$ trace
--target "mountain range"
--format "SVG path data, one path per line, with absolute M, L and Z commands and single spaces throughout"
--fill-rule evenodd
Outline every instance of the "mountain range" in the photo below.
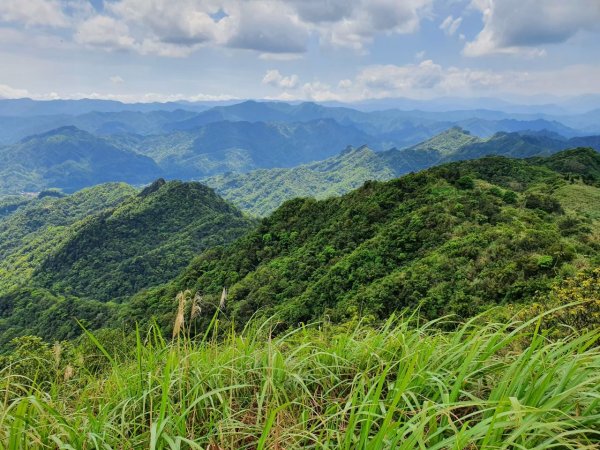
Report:
M 597 233 L 600 217 L 600 154 L 590 149 L 577 149 L 525 160 L 494 156 L 475 160 L 448 163 L 388 181 L 370 181 L 344 195 L 320 200 L 300 197 L 286 202 L 259 222 L 253 221 L 199 182 L 155 182 L 140 191 L 123 184 L 105 184 L 67 195 L 52 190 L 15 205 L 1 216 L 0 346 L 22 334 L 35 334 L 47 339 L 70 339 L 82 332 L 74 316 L 91 329 L 155 321 L 167 331 L 172 327 L 176 293 L 187 289 L 200 294 L 203 314 L 197 320 L 201 330 L 213 314 L 224 286 L 229 288 L 227 316 L 241 325 L 255 314 L 276 314 L 287 327 L 325 314 L 338 322 L 357 316 L 378 320 L 403 307 L 419 308 L 427 318 L 452 313 L 465 318 L 497 304 L 530 302 L 556 281 L 583 268 L 599 265 L 600 244 Z M 379 154 L 364 148 L 347 150 L 343 156 L 369 163 Z M 336 167 L 337 161 L 328 161 L 311 168 L 315 172 Z M 453 129 L 452 135 L 471 141 Z M 381 176 L 390 175 L 382 165 Z
M 375 150 L 380 161 L 373 166 L 356 167 L 345 177 L 340 171 L 337 176 L 341 185 L 355 187 L 367 179 L 383 179 L 426 168 L 443 162 L 475 158 L 492 154 L 520 157 L 549 154 L 566 148 L 587 147 L 600 148 L 600 136 L 564 137 L 552 131 L 499 132 L 487 137 L 479 137 L 456 125 L 420 143 L 411 146 L 386 150 L 389 136 L 368 134 L 351 125 L 343 125 L 332 118 L 300 122 L 263 122 L 229 121 L 210 122 L 194 129 L 147 136 L 129 133 L 99 136 L 72 126 L 67 126 L 25 138 L 17 143 L 0 147 L 0 195 L 16 194 L 54 188 L 69 192 L 104 182 L 125 182 L 136 185 L 146 184 L 160 176 L 171 179 L 196 180 L 214 176 L 214 187 L 227 197 L 227 191 L 220 187 L 232 181 L 232 187 L 242 178 L 251 183 L 246 173 L 259 169 L 277 169 L 270 175 L 286 173 L 283 168 L 298 168 L 291 178 L 299 179 L 299 173 L 333 172 L 338 169 L 324 169 L 333 161 L 326 161 L 320 166 L 318 162 L 331 158 L 351 159 L 338 153 L 341 148 L 367 146 Z M 281 198 L 291 198 L 297 194 L 310 193 L 280 185 L 289 192 Z M 328 187 L 315 187 L 311 195 L 320 195 Z M 348 170 L 352 163 L 341 161 L 337 164 Z M 387 166 L 385 177 L 379 173 L 382 165 Z M 263 211 L 271 210 L 278 205 L 273 203 Z M 274 197 L 282 197 L 281 193 L 274 192 Z M 333 187 L 332 193 L 342 193 Z M 264 172 L 255 174 L 260 178 Z
M 263 216 L 273 211 L 286 200 L 298 197 L 309 197 L 324 198 L 345 193 L 358 187 L 368 180 L 388 180 L 412 172 L 416 172 L 442 163 L 477 158 L 489 155 L 497 155 L 523 158 L 532 156 L 549 155 L 560 150 L 576 147 L 591 147 L 600 148 L 600 137 L 596 136 L 566 139 L 557 135 L 545 133 L 533 134 L 511 133 L 498 133 L 488 138 L 479 138 L 458 127 L 454 127 L 417 145 L 400 150 L 394 149 L 378 153 L 365 146 L 354 149 L 350 147 L 339 154 L 329 159 L 288 169 L 265 169 L 242 173 L 227 173 L 203 179 L 203 181 L 240 208 L 254 215 Z

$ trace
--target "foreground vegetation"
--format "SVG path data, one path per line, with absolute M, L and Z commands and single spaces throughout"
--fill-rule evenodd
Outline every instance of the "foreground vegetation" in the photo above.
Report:
M 600 445 L 600 366 L 599 329 L 551 341 L 539 330 L 540 318 L 500 325 L 476 318 L 449 332 L 441 331 L 440 321 L 420 323 L 415 318 L 391 318 L 379 330 L 359 323 L 334 326 L 322 322 L 273 337 L 274 320 L 250 324 L 241 332 L 219 333 L 219 320 L 212 320 L 211 332 L 196 340 L 185 337 L 190 330 L 181 329 L 177 338 L 168 344 L 154 327 L 115 347 L 115 336 L 104 340 L 113 346 L 111 351 L 90 334 L 76 349 L 57 344 L 52 348 L 32 338 L 21 338 L 16 358 L 1 371 L 0 442 L 1 448 L 154 449 L 297 449 L 301 448 L 340 449 L 546 449 L 550 448 L 591 449 Z

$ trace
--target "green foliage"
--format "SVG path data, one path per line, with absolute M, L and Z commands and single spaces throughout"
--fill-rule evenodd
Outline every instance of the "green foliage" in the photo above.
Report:
M 8 216 L 0 222 L 0 292 L 6 291 L 26 283 L 34 270 L 46 257 L 62 245 L 71 236 L 70 228 L 82 219 L 97 214 L 104 209 L 112 207 L 135 194 L 135 189 L 123 183 L 110 183 L 86 189 L 65 197 L 45 196 L 27 200 Z
M 242 174 L 229 173 L 202 180 L 225 198 L 243 210 L 257 216 L 266 216 L 287 200 L 298 197 L 314 197 L 320 199 L 343 194 L 359 187 L 367 180 L 386 180 L 394 177 L 395 171 L 373 151 L 365 147 L 357 149 L 348 149 L 339 155 L 326 160 L 289 169 L 264 169 Z
M 122 298 L 135 293 L 144 288 L 166 282 L 177 275 L 195 255 L 205 249 L 232 241 L 247 231 L 254 223 L 221 199 L 209 188 L 198 183 L 167 182 L 160 180 L 139 194 L 125 201 L 118 206 L 81 222 L 73 232 L 68 241 L 46 258 L 33 275 L 32 282 L 59 292 L 104 301 Z
M 55 349 L 33 338 L 21 338 L 15 355 L 42 363 L 36 367 L 6 366 L 0 381 L 0 447 L 17 450 L 33 448 L 216 449 L 399 449 L 491 449 L 596 448 L 600 443 L 600 372 L 600 347 L 591 346 L 600 337 L 597 329 L 551 342 L 536 331 L 537 316 L 527 323 L 496 324 L 482 317 L 448 332 L 440 331 L 442 323 L 392 318 L 379 328 L 353 324 L 334 327 L 323 321 L 279 336 L 271 335 L 277 319 L 250 323 L 240 335 L 230 329 L 221 341 L 210 337 L 197 341 L 182 337 L 168 346 L 155 329 L 136 335 L 130 355 L 111 351 L 92 335 L 88 336 L 108 363 L 102 371 L 90 373 L 81 359 L 83 347 L 76 347 L 57 360 Z M 218 319 L 211 330 L 223 329 Z M 49 376 L 41 378 L 44 369 Z
M 22 206 L 26 205 L 31 199 L 30 197 L 17 195 L 10 195 L 8 196 L 0 196 L 0 221 L 4 218 L 8 216 L 17 210 Z
M 253 314 L 277 315 L 286 327 L 326 315 L 339 322 L 355 316 L 384 319 L 397 309 L 418 308 L 429 319 L 452 313 L 464 319 L 494 305 L 529 302 L 551 288 L 553 281 L 568 272 L 562 269 L 572 263 L 580 267 L 599 265 L 600 242 L 594 237 L 592 220 L 573 211 L 569 217 L 577 220 L 578 225 L 565 232 L 565 214 L 553 193 L 567 183 L 562 175 L 530 162 L 490 156 L 480 160 L 454 163 L 385 183 L 369 181 L 361 188 L 342 197 L 324 200 L 298 199 L 287 202 L 261 223 L 258 229 L 229 246 L 210 250 L 195 259 L 182 275 L 167 285 L 138 294 L 125 307 L 125 316 L 133 321 L 146 320 L 150 311 L 167 329 L 172 320 L 176 293 L 185 289 L 199 292 L 207 298 L 216 298 L 224 285 L 229 287 L 228 313 L 237 323 L 245 323 Z M 472 180 L 472 189 L 464 189 L 464 180 Z
M 83 330 L 77 320 L 90 329 L 119 326 L 119 306 L 110 300 L 133 293 L 142 288 L 170 280 L 199 252 L 208 247 L 229 242 L 244 233 L 254 223 L 199 183 L 164 182 L 160 180 L 136 195 L 137 191 L 126 184 L 109 184 L 83 190 L 64 197 L 47 196 L 31 200 L 0 222 L 0 351 L 6 351 L 8 343 L 15 337 L 32 334 L 50 340 L 75 339 Z
M 243 173 L 230 172 L 203 179 L 207 184 L 215 188 L 218 193 L 252 215 L 264 216 L 273 211 L 285 201 L 297 197 L 311 197 L 323 199 L 333 195 L 342 195 L 358 187 L 367 180 L 387 180 L 407 173 L 419 171 L 448 161 L 465 160 L 490 155 L 502 155 L 518 157 L 552 153 L 568 145 L 566 141 L 536 138 L 515 133 L 500 133 L 487 139 L 480 139 L 459 128 L 454 127 L 420 144 L 400 150 L 394 149 L 382 152 L 373 152 L 364 146 L 355 150 L 350 148 L 339 155 L 325 160 L 288 169 L 264 169 Z M 556 181 L 556 171 L 572 183 L 576 178 L 588 184 L 598 184 L 600 161 L 598 153 L 591 149 L 577 149 L 559 153 L 549 158 L 530 158 L 530 164 L 517 167 L 497 159 L 496 164 L 504 164 L 505 171 L 498 171 L 494 174 L 484 174 L 490 181 L 518 191 L 535 178 L 541 181 L 545 178 Z M 506 202 L 516 202 L 514 194 L 506 192 Z M 466 177 L 464 188 L 473 188 Z

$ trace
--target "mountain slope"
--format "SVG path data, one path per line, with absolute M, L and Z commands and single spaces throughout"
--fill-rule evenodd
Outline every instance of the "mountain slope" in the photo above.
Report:
M 257 216 L 267 216 L 285 201 L 297 197 L 307 197 L 324 198 L 345 193 L 360 186 L 367 180 L 385 180 L 395 177 L 395 172 L 376 153 L 366 147 L 355 149 L 349 148 L 337 156 L 318 162 L 287 169 L 264 169 L 241 174 L 229 173 L 204 179 L 203 182 L 212 187 L 221 195 L 243 210 Z
M 554 192 L 569 183 L 562 175 L 536 163 L 497 157 L 489 157 L 479 160 L 454 163 L 387 182 L 370 182 L 345 196 L 321 201 L 298 199 L 287 202 L 262 222 L 259 228 L 230 246 L 209 250 L 196 259 L 176 281 L 135 297 L 126 316 L 139 321 L 151 311 L 161 317 L 169 317 L 175 293 L 186 288 L 197 290 L 214 303 L 223 286 L 230 286 L 228 312 L 241 324 L 257 312 L 267 315 L 277 313 L 285 326 L 291 326 L 326 314 L 336 321 L 357 316 L 383 318 L 399 308 L 419 308 L 422 314 L 430 318 L 452 313 L 467 317 L 496 304 L 531 301 L 535 296 L 546 291 L 555 279 L 566 276 L 582 266 L 600 264 L 600 239 L 594 234 L 595 222 L 573 210 L 567 216 Z M 571 161 L 589 157 L 587 150 L 579 150 L 567 156 Z
M 0 291 L 11 289 L 28 283 L 32 272 L 42 260 L 69 238 L 69 228 L 79 221 L 114 206 L 135 195 L 136 190 L 124 183 L 112 183 L 85 189 L 68 196 L 41 195 L 36 198 L 30 199 L 0 221 Z
M 120 141 L 122 146 L 133 149 L 154 159 L 168 175 L 180 178 L 196 178 L 231 171 L 246 171 L 258 168 L 289 167 L 333 156 L 335 150 L 350 145 L 360 145 L 375 139 L 349 126 L 341 125 L 331 119 L 299 123 L 233 122 L 227 121 L 213 122 L 188 131 L 158 136 L 142 137 L 122 137 L 114 139 Z
M 468 132 L 459 127 L 453 127 L 421 143 L 408 148 L 406 151 L 426 151 L 424 152 L 432 151 L 438 153 L 441 158 L 455 153 L 466 146 L 477 143 L 482 142 L 482 139 L 472 135 Z
M 122 181 L 132 183 L 144 183 L 156 177 L 160 170 L 153 160 L 145 156 L 117 148 L 106 141 L 74 127 L 64 127 L 39 135 L 29 137 L 14 145 L 3 147 L 0 151 L 0 191 L 16 193 L 20 191 L 38 191 L 48 187 L 56 187 L 71 192 L 87 186 L 114 181 Z
M 226 243 L 238 237 L 249 229 L 253 223 L 233 207 L 226 203 L 210 189 L 198 183 L 166 182 L 160 179 L 138 195 L 125 201 L 116 207 L 81 222 L 63 245 L 46 258 L 33 275 L 32 283 L 65 294 L 105 301 L 130 295 L 142 289 L 171 279 L 199 252 L 207 248 Z
M 219 193 L 242 209 L 256 215 L 263 216 L 274 210 L 286 200 L 296 197 L 306 197 L 325 198 L 332 195 L 340 195 L 358 187 L 367 180 L 386 180 L 412 172 L 416 172 L 445 162 L 476 158 L 488 155 L 500 155 L 516 157 L 528 157 L 534 155 L 547 155 L 569 146 L 575 142 L 594 143 L 598 138 L 594 136 L 569 140 L 550 133 L 527 134 L 513 133 L 499 133 L 487 139 L 478 138 L 457 127 L 453 127 L 420 144 L 400 150 L 394 149 L 382 152 L 373 152 L 365 147 L 355 151 L 346 151 L 336 156 L 323 161 L 286 169 L 264 169 L 241 174 L 227 173 L 203 179 L 207 184 L 215 188 Z

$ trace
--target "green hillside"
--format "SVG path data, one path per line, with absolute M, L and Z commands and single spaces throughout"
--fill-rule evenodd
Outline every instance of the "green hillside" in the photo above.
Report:
M 144 288 L 170 280 L 198 253 L 205 249 L 232 241 L 248 230 L 253 223 L 203 184 L 158 180 L 138 195 L 127 200 L 116 207 L 81 222 L 63 245 L 45 259 L 34 275 L 32 281 L 35 285 L 44 286 L 56 292 L 105 301 L 128 296 Z
M 277 314 L 284 324 L 291 325 L 326 315 L 335 320 L 345 320 L 357 316 L 381 319 L 401 308 L 419 308 L 424 316 L 433 318 L 448 314 L 468 317 L 494 305 L 528 302 L 547 291 L 554 281 L 583 268 L 600 264 L 600 243 L 594 234 L 592 218 L 560 203 L 560 189 L 576 182 L 544 166 L 544 160 L 529 161 L 490 157 L 482 159 L 449 164 L 387 182 L 368 182 L 361 188 L 342 197 L 324 200 L 298 199 L 287 202 L 261 223 L 260 227 L 232 245 L 209 250 L 197 258 L 175 282 L 136 296 L 127 315 L 133 320 L 147 320 L 148 311 L 153 311 L 166 325 L 170 322 L 175 294 L 188 287 L 215 301 L 223 286 L 229 286 L 229 313 L 239 323 L 243 323 L 258 311 L 265 315 Z M 566 153 L 564 164 L 573 164 L 592 156 L 597 160 L 600 155 L 581 149 Z
M 115 147 L 105 140 L 73 127 L 64 127 L 46 133 L 29 137 L 16 144 L 3 147 L 0 151 L 0 193 L 18 193 L 22 191 L 39 191 L 51 187 L 72 191 L 102 183 L 120 181 L 131 183 L 143 183 L 151 181 L 159 175 L 159 168 L 153 160 L 145 156 Z
M 42 260 L 59 247 L 70 235 L 71 227 L 79 221 L 114 206 L 135 195 L 136 190 L 130 186 L 123 183 L 110 183 L 85 189 L 68 196 L 57 196 L 52 192 L 40 194 L 37 198 L 29 199 L 10 214 L 0 220 L 0 292 L 19 285 L 27 283 L 32 272 Z
M 118 326 L 120 309 L 115 301 L 123 300 L 141 289 L 171 280 L 202 250 L 230 242 L 244 233 L 255 224 L 219 197 L 210 189 L 198 183 L 166 182 L 160 179 L 140 192 L 125 184 L 109 184 L 87 189 L 61 198 L 47 197 L 32 200 L 0 222 L 0 353 L 6 350 L 7 343 L 14 337 L 32 333 L 47 339 L 69 339 L 78 336 L 82 331 L 75 319 L 83 320 L 91 329 Z
M 487 139 L 482 139 L 472 135 L 458 127 L 454 127 L 420 144 L 408 148 L 374 152 L 363 146 L 356 150 L 347 150 L 326 160 L 285 169 L 264 169 L 241 173 L 230 172 L 202 179 L 206 183 L 216 189 L 221 195 L 243 210 L 255 215 L 264 216 L 273 211 L 285 201 L 297 197 L 310 197 L 321 199 L 334 195 L 341 195 L 358 187 L 367 180 L 388 180 L 412 172 L 416 172 L 446 162 L 477 158 L 488 155 L 497 155 L 521 158 L 540 155 L 549 155 L 568 146 L 570 141 L 540 135 L 525 135 L 517 133 L 499 133 Z M 568 154 L 548 160 L 547 164 L 552 168 L 561 163 L 556 158 L 569 158 Z M 594 167 L 590 160 L 573 163 L 588 167 Z M 579 169 L 574 166 L 571 170 L 575 175 Z M 594 159 L 594 151 L 590 150 L 590 159 Z M 592 173 L 599 171 L 597 166 Z
M 437 153 L 442 157 L 448 156 L 455 153 L 465 146 L 482 142 L 484 140 L 473 135 L 459 127 L 453 127 L 441 133 L 440 133 L 421 143 L 408 148 L 409 151 L 433 151 Z
M 298 197 L 314 197 L 319 199 L 343 194 L 362 185 L 366 180 L 384 180 L 393 178 L 395 173 L 378 154 L 366 147 L 355 149 L 349 148 L 337 156 L 325 160 L 288 169 L 263 169 L 241 174 L 229 173 L 204 179 L 203 182 L 212 187 L 225 198 L 243 210 L 257 216 L 267 216 L 285 201 Z

